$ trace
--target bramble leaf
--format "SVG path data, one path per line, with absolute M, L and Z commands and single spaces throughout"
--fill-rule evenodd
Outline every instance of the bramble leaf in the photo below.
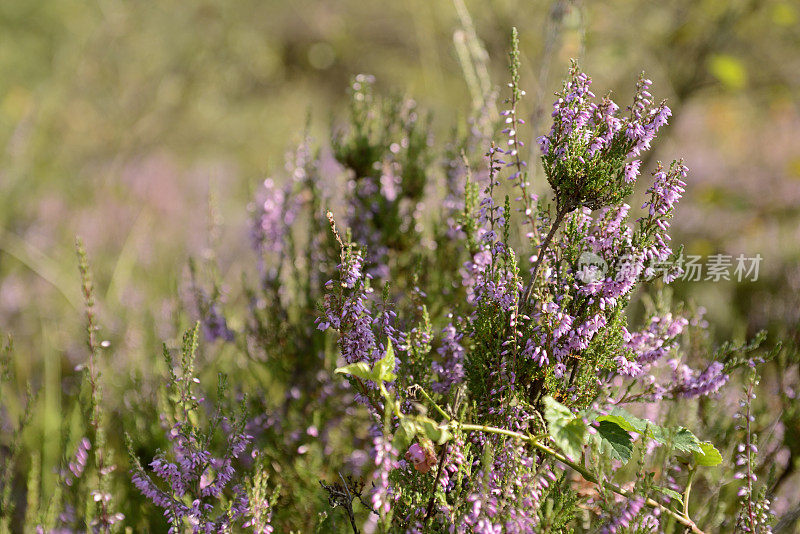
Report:
M 623 430 L 630 432 L 635 432 L 642 435 L 646 435 L 660 443 L 664 443 L 664 439 L 665 433 L 663 428 L 648 420 L 639 418 L 619 408 L 615 408 L 607 415 L 598 417 L 597 421 L 607 421 L 615 423 L 620 426 Z
M 424 434 L 430 440 L 438 445 L 442 444 L 449 440 L 452 436 L 446 427 L 439 426 L 437 422 L 429 418 L 420 416 L 416 418 L 416 423 L 420 432 Z
M 579 459 L 581 455 L 583 446 L 585 442 L 586 426 L 582 418 L 574 414 L 566 407 L 551 397 L 547 396 L 544 400 L 545 408 L 545 419 L 547 420 L 549 433 L 558 447 L 568 456 L 574 459 Z
M 429 418 L 422 416 L 405 416 L 400 418 L 400 424 L 393 437 L 393 445 L 395 449 L 399 451 L 407 448 L 417 435 L 423 435 L 435 444 L 440 445 L 451 439 L 452 435 L 446 426 L 441 426 L 435 421 Z
M 645 419 L 638 418 L 619 408 L 615 408 L 607 415 L 598 417 L 597 421 L 615 423 L 625 431 L 634 432 L 652 439 L 663 445 L 668 445 L 675 450 L 686 453 L 692 453 L 699 457 L 704 457 L 705 452 L 699 439 L 689 430 L 683 427 L 679 427 L 674 430 L 664 428 Z M 714 462 L 713 445 L 708 443 L 710 458 L 703 461 Z M 709 465 L 717 465 L 718 463 Z
M 701 442 L 700 447 L 703 453 L 693 452 L 695 461 L 698 465 L 712 467 L 721 464 L 723 459 L 719 451 L 709 442 Z
M 392 444 L 393 448 L 398 451 L 402 451 L 408 448 L 416 435 L 417 431 L 417 425 L 408 418 L 404 417 L 400 419 L 399 425 L 394 434 Z
M 699 439 L 690 431 L 684 427 L 679 427 L 676 433 L 672 437 L 670 442 L 673 448 L 683 452 L 703 453 Z
M 598 428 L 598 436 L 602 453 L 608 451 L 609 456 L 614 459 L 627 463 L 631 457 L 633 449 L 631 435 L 615 422 L 609 421 L 600 421 Z
M 357 362 L 335 369 L 335 373 L 344 374 L 376 382 L 384 381 L 389 382 L 396 380 L 396 374 L 394 373 L 395 363 L 395 359 L 393 347 L 390 340 L 385 355 L 370 368 L 369 364 L 365 362 Z

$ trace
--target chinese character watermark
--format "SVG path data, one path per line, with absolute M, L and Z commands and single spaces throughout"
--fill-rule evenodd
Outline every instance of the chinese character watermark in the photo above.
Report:
M 720 282 L 718 281 L 754 282 L 758 280 L 760 265 L 763 258 L 759 253 L 752 257 L 740 254 L 736 257 L 723 254 L 713 254 L 704 259 L 701 255 L 685 255 L 681 254 L 671 259 L 651 263 L 645 266 L 640 258 L 625 256 L 619 259 L 614 266 L 614 280 L 619 281 L 635 278 L 642 274 L 646 277 L 668 277 L 672 280 L 678 280 L 696 282 L 703 281 Z M 607 262 L 597 254 L 585 252 L 579 258 L 576 278 L 584 283 L 589 284 L 601 281 L 609 276 L 609 267 Z

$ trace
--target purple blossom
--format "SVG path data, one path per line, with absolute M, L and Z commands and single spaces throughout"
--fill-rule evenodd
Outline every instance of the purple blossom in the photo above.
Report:
M 263 183 L 263 188 L 258 194 L 255 207 L 250 208 L 253 213 L 252 217 L 251 240 L 253 248 L 257 253 L 258 269 L 264 281 L 274 279 L 278 276 L 280 263 L 286 250 L 288 235 L 301 205 L 300 196 L 292 194 L 292 189 L 298 180 L 305 177 L 305 170 L 298 166 L 292 174 L 293 178 L 287 181 L 283 188 L 277 187 L 272 179 L 266 179 Z M 274 261 L 273 267 L 268 270 L 267 266 L 270 259 Z M 297 153 L 302 151 L 302 144 Z
M 631 184 L 635 181 L 639 174 L 639 169 L 641 164 L 641 160 L 634 160 L 625 164 L 624 173 L 625 182 Z
M 608 156 L 617 147 L 622 146 L 627 156 L 637 156 L 649 147 L 658 130 L 666 124 L 671 112 L 664 103 L 655 104 L 648 90 L 652 82 L 643 78 L 639 79 L 633 105 L 629 108 L 630 116 L 626 118 L 618 117 L 619 106 L 607 97 L 598 103 L 593 102 L 595 95 L 590 91 L 591 79 L 573 64 L 568 79 L 553 106 L 553 122 L 549 133 L 536 139 L 542 154 L 553 156 L 560 160 L 565 160 L 573 156 L 582 160 L 584 152 L 592 159 Z M 625 182 L 632 183 L 638 174 L 639 160 L 627 164 L 625 168 Z
M 85 437 L 80 440 L 73 460 L 68 463 L 69 476 L 66 472 L 62 474 L 64 482 L 67 486 L 71 486 L 73 482 L 81 477 L 87 465 L 89 451 L 91 450 L 91 442 Z
M 764 492 L 759 496 L 755 488 L 757 477 L 755 471 L 758 450 L 756 444 L 756 436 L 751 427 L 756 418 L 752 415 L 752 403 L 756 396 L 755 389 L 759 382 L 755 369 L 755 362 L 751 360 L 749 364 L 751 369 L 750 378 L 745 388 L 745 397 L 740 403 L 740 411 L 736 415 L 738 430 L 744 433 L 744 442 L 738 445 L 735 461 L 737 468 L 735 479 L 744 481 L 738 492 L 741 507 L 738 514 L 736 524 L 737 530 L 754 534 L 770 534 L 772 530 L 770 525 L 772 520 L 773 513 L 770 507 L 771 502 Z
M 452 386 L 461 382 L 464 377 L 464 361 L 465 349 L 460 343 L 463 336 L 451 322 L 443 329 L 442 334 L 441 345 L 437 350 L 441 360 L 433 362 L 433 370 L 439 375 L 439 381 L 433 384 L 432 388 L 435 392 L 442 393 L 448 392 Z
M 667 393 L 675 397 L 692 398 L 709 395 L 717 391 L 728 382 L 729 377 L 723 370 L 723 365 L 719 362 L 714 361 L 702 372 L 698 372 L 693 370 L 686 365 L 675 360 L 670 360 L 669 364 L 673 369 L 673 378 L 671 383 L 665 388 Z
M 536 458 L 528 455 L 523 446 L 512 442 L 506 442 L 497 452 L 493 464 L 488 467 L 489 472 L 480 472 L 475 479 L 477 483 L 473 491 L 467 498 L 468 508 L 456 531 L 460 533 L 472 532 L 489 533 L 520 533 L 532 532 L 538 523 L 538 515 L 530 512 L 539 506 L 543 494 L 555 477 L 547 467 L 541 473 L 536 473 Z
M 376 468 L 373 474 L 373 481 L 374 489 L 371 496 L 371 501 L 373 508 L 383 516 L 390 512 L 394 498 L 392 489 L 389 483 L 389 476 L 392 470 L 397 467 L 397 461 L 398 453 L 392 446 L 391 442 L 384 436 L 380 435 L 373 439 L 374 461 Z
M 655 532 L 659 524 L 657 518 L 650 514 L 643 512 L 645 501 L 644 497 L 639 496 L 635 496 L 628 499 L 616 515 L 598 532 L 601 534 L 615 534 L 622 532 L 634 531 L 638 533 Z
M 220 339 L 229 342 L 233 341 L 235 337 L 234 333 L 228 326 L 227 321 L 224 316 L 219 310 L 219 306 L 217 302 L 210 302 L 206 307 L 205 312 L 201 318 L 201 323 L 205 339 L 209 341 L 213 341 Z
M 335 288 L 335 283 L 331 280 L 326 285 L 327 292 L 324 297 L 323 303 L 324 315 L 316 320 L 318 329 L 323 330 L 331 328 L 340 333 L 339 343 L 342 355 L 348 363 L 363 361 L 371 362 L 378 358 L 377 341 L 372 328 L 374 321 L 372 311 L 368 306 L 367 297 L 372 291 L 361 282 L 364 277 L 361 271 L 362 259 L 359 250 L 346 255 L 343 261 L 338 267 L 340 275 L 339 288 Z
M 648 190 L 649 198 L 642 207 L 648 211 L 648 215 L 640 219 L 645 233 L 650 239 L 650 244 L 644 251 L 645 259 L 653 261 L 662 262 L 668 259 L 672 252 L 668 244 L 670 238 L 667 232 L 670 227 L 670 220 L 674 208 L 685 190 L 685 184 L 683 180 L 687 175 L 689 169 L 680 162 L 672 164 L 667 172 L 660 164 L 654 174 L 654 182 Z
M 648 326 L 642 331 L 630 333 L 626 330 L 623 331 L 625 342 L 625 347 L 631 351 L 640 370 L 640 374 L 647 371 L 650 365 L 659 360 L 678 347 L 675 338 L 681 334 L 689 323 L 685 317 L 674 317 L 669 313 L 663 316 L 655 316 L 651 318 Z
M 241 486 L 231 488 L 234 504 L 230 514 L 224 512 L 214 515 L 215 506 L 212 501 L 222 499 L 222 493 L 234 478 L 235 471 L 231 463 L 242 455 L 252 439 L 250 435 L 237 431 L 229 432 L 227 449 L 223 457 L 214 457 L 211 452 L 204 449 L 192 431 L 188 429 L 186 423 L 178 422 L 167 434 L 171 444 L 171 461 L 165 452 L 161 452 L 150 463 L 151 471 L 166 484 L 164 488 L 157 484 L 141 466 L 136 466 L 131 473 L 132 481 L 139 491 L 155 505 L 164 509 L 173 526 L 169 532 L 177 532 L 183 520 L 192 526 L 193 532 L 215 532 L 244 516 L 248 509 L 248 502 Z M 190 507 L 187 503 L 187 498 L 195 497 Z M 199 490 L 198 494 L 193 494 L 195 489 Z

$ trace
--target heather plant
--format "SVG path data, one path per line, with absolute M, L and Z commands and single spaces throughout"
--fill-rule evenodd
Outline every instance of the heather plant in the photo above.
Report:
M 238 415 L 218 409 L 211 417 L 207 425 L 202 424 L 201 404 L 203 400 L 195 391 L 194 365 L 200 328 L 199 324 L 184 334 L 179 370 L 175 372 L 169 351 L 165 348 L 164 354 L 169 375 L 167 388 L 169 411 L 163 414 L 163 422 L 170 446 L 170 451 L 159 451 L 145 471 L 133 449 L 132 438 L 128 437 L 130 453 L 133 461 L 132 482 L 154 504 L 162 508 L 170 526 L 170 532 L 218 532 L 231 530 L 236 525 L 252 526 L 255 532 L 270 532 L 269 495 L 265 495 L 263 474 L 257 470 L 249 488 L 245 488 L 235 465 L 249 448 L 253 437 L 244 431 L 247 421 L 245 404 Z M 217 433 L 225 433 L 223 453 L 215 455 L 211 450 Z M 220 375 L 217 398 L 224 398 L 227 391 L 226 376 Z M 153 479 L 161 478 L 161 486 Z
M 350 239 L 342 239 L 330 214 L 332 231 L 342 250 L 338 273 L 329 283 L 320 328 L 336 330 L 346 366 L 339 368 L 374 418 L 372 519 L 382 530 L 423 531 L 528 532 L 543 528 L 569 528 L 580 498 L 566 480 L 575 473 L 591 486 L 592 528 L 607 532 L 667 530 L 680 527 L 702 533 L 690 512 L 691 489 L 701 471 L 717 468 L 724 460 L 715 446 L 683 426 L 635 417 L 629 410 L 638 403 L 680 402 L 716 394 L 746 359 L 739 355 L 756 349 L 759 340 L 748 346 L 723 349 L 697 369 L 690 366 L 686 346 L 692 330 L 702 330 L 702 319 L 683 311 L 655 312 L 641 331 L 630 327 L 624 313 L 637 286 L 667 284 L 681 271 L 673 262 L 668 231 L 675 206 L 683 193 L 688 170 L 681 161 L 655 167 L 641 216 L 632 221 L 626 200 L 638 178 L 641 160 L 631 159 L 646 152 L 671 113 L 664 102 L 656 103 L 649 90 L 652 82 L 641 77 L 626 117 L 609 97 L 596 102 L 589 77 L 573 64 L 562 92 L 557 95 L 550 133 L 539 138 L 545 175 L 553 191 L 554 205 L 538 200 L 534 213 L 525 164 L 519 157 L 517 105 L 524 93 L 518 86 L 519 53 L 513 36 L 509 107 L 504 113 L 508 148 L 487 147 L 487 184 L 481 189 L 467 178 L 464 205 L 457 229 L 468 255 L 461 272 L 465 299 L 454 302 L 444 318 L 430 317 L 424 291 L 417 288 L 410 296 L 418 312 L 407 319 L 394 315 L 391 328 L 368 303 L 372 291 L 367 252 Z M 518 207 L 496 199 L 505 172 L 516 190 Z M 766 529 L 765 516 L 751 517 L 747 529 Z M 666 467 L 684 465 L 680 486 Z M 434 339 L 432 325 L 445 323 L 440 340 Z M 518 258 L 529 257 L 530 267 L 520 267 Z M 521 247 L 533 245 L 533 256 Z M 623 467 L 636 457 L 636 466 Z
M 165 339 L 162 356 L 146 376 L 133 376 L 117 411 L 110 411 L 105 385 L 112 379 L 98 332 L 95 293 L 82 243 L 78 245 L 89 354 L 72 408 L 79 422 L 64 425 L 58 482 L 49 501 L 41 496 L 41 460 L 21 455 L 34 396 L 26 407 L 0 410 L 4 425 L 0 490 L 0 532 L 20 526 L 50 532 L 168 531 L 173 532 L 438 532 L 515 533 L 771 532 L 771 499 L 783 478 L 766 467 L 789 437 L 775 437 L 768 405 L 756 398 L 762 362 L 771 358 L 788 370 L 797 364 L 796 350 L 760 348 L 766 336 L 714 346 L 702 307 L 676 302 L 669 286 L 682 270 L 670 238 L 672 220 L 691 174 L 682 159 L 646 168 L 659 131 L 672 111 L 651 93 L 652 82 L 642 74 L 626 107 L 592 93 L 592 80 L 574 61 L 554 102 L 550 130 L 537 138 L 540 161 L 528 161 L 518 35 L 512 32 L 509 90 L 496 96 L 486 88 L 482 50 L 472 30 L 462 34 L 462 64 L 472 78 L 474 112 L 440 150 L 433 141 L 431 118 L 406 97 L 382 97 L 375 78 L 361 74 L 351 81 L 349 119 L 334 126 L 330 146 L 317 149 L 308 133 L 287 158 L 285 172 L 263 181 L 249 206 L 251 266 L 239 286 L 231 282 L 213 251 L 189 263 L 183 294 L 186 310 L 172 318 L 184 335 Z M 798 420 L 794 392 L 785 390 L 780 400 L 786 429 Z M 548 184 L 549 194 L 535 195 L 533 180 Z M 219 244 L 217 229 L 210 228 L 209 243 Z M 498 114 L 494 96 L 507 97 Z M 632 208 L 637 189 L 645 203 Z M 775 528 L 792 528 L 789 516 Z

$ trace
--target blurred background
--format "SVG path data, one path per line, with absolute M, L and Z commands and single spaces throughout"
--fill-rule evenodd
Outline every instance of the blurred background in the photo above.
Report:
M 347 113 L 348 82 L 356 73 L 372 73 L 383 92 L 408 95 L 433 113 L 434 144 L 446 145 L 453 127 L 469 115 L 474 99 L 460 60 L 470 23 L 488 54 L 488 76 L 499 91 L 506 84 L 510 27 L 520 30 L 525 99 L 520 107 L 529 117 L 528 143 L 547 130 L 552 96 L 574 57 L 593 78 L 595 94 L 614 90 L 617 102 L 627 102 L 642 69 L 654 81 L 653 94 L 667 98 L 675 116 L 662 134 L 654 157 L 668 161 L 682 156 L 690 169 L 687 192 L 678 210 L 673 238 L 691 255 L 763 256 L 756 282 L 678 282 L 675 296 L 705 306 L 718 339 L 745 338 L 766 327 L 771 342 L 780 337 L 799 338 L 800 311 L 800 5 L 795 1 L 764 0 L 606 1 L 385 1 L 143 0 L 7 0 L 0 3 L 0 332 L 15 335 L 17 380 L 42 388 L 42 407 L 34 421 L 44 442 L 60 430 L 61 387 L 87 355 L 82 339 L 83 317 L 74 240 L 79 234 L 86 242 L 96 279 L 103 339 L 112 341 L 108 398 L 123 398 L 130 371 L 147 366 L 163 340 L 175 336 L 190 258 L 218 258 L 223 281 L 232 286 L 254 265 L 247 238 L 248 205 L 261 181 L 283 167 L 284 153 L 300 140 L 305 127 L 324 148 L 332 125 Z M 55 442 L 43 463 L 54 465 L 60 450 Z M 548 193 L 540 174 L 534 177 L 535 189 Z M 13 410 L 18 401 L 2 399 Z

